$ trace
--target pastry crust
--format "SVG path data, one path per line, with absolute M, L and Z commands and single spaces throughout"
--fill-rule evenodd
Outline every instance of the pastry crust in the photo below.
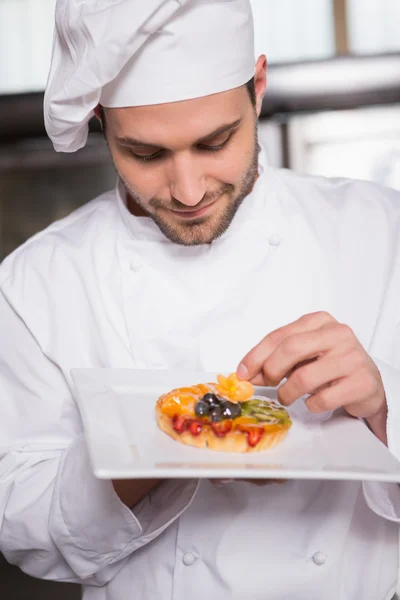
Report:
M 203 428 L 199 435 L 195 436 L 190 431 L 176 432 L 173 427 L 172 419 L 161 411 L 161 397 L 156 406 L 156 417 L 158 425 L 162 431 L 178 442 L 199 448 L 208 448 L 217 451 L 233 453 L 241 453 L 265 451 L 275 446 L 283 440 L 289 431 L 290 425 L 273 425 L 273 431 L 268 432 L 268 427 L 263 428 L 264 432 L 259 442 L 253 447 L 249 445 L 247 434 L 248 433 L 233 429 L 222 437 L 219 437 L 215 434 L 210 425 L 203 425 Z

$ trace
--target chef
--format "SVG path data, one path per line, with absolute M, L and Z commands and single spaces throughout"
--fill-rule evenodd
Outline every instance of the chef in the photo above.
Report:
M 116 187 L 29 240 L 2 263 L 0 270 L 0 548 L 7 560 L 36 578 L 82 583 L 84 600 L 202 600 L 206 598 L 244 600 L 391 600 L 397 584 L 400 495 L 397 485 L 371 482 L 290 480 L 279 485 L 269 482 L 189 480 L 101 481 L 93 477 L 70 373 L 73 367 L 100 367 L 232 371 L 257 383 L 279 384 L 281 402 L 288 406 L 305 396 L 311 419 L 343 406 L 349 418 L 358 417 L 400 459 L 400 256 L 399 252 L 400 194 L 368 183 L 308 177 L 270 167 L 257 139 L 257 121 L 266 84 L 266 57 L 254 58 L 252 17 L 248 0 L 118 0 L 86 1 L 58 0 L 52 63 L 45 99 L 45 125 L 57 151 L 74 152 L 86 144 L 89 120 L 94 113 L 100 118 L 118 177 Z

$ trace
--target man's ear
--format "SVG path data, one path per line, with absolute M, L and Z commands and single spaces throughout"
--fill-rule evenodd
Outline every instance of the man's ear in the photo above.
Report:
M 258 60 L 256 65 L 255 74 L 255 81 L 256 103 L 256 109 L 258 117 L 260 116 L 262 107 L 262 103 L 264 95 L 266 90 L 267 78 L 267 66 L 268 68 L 267 60 L 265 55 L 261 55 Z

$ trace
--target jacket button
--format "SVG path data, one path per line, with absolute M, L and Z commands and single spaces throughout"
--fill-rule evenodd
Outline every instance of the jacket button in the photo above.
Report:
M 324 564 L 325 564 L 327 556 L 323 553 L 319 551 L 312 556 L 313 563 L 314 562 L 317 566 L 321 566 Z
M 190 553 L 185 553 L 182 558 L 182 561 L 185 566 L 191 566 L 196 562 L 197 558 L 194 554 L 189 552 Z
M 273 246 L 274 247 L 278 247 L 281 243 L 283 239 L 281 235 L 279 234 L 274 234 L 269 237 L 268 240 L 269 245 Z

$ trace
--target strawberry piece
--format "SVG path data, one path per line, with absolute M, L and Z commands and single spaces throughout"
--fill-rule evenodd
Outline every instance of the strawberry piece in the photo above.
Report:
M 248 443 L 251 447 L 255 447 L 259 442 L 261 438 L 264 433 L 264 429 L 262 427 L 242 425 L 238 427 L 238 430 L 247 434 Z
M 187 416 L 183 415 L 175 415 L 172 420 L 173 428 L 176 432 L 180 434 L 181 433 L 187 428 L 189 420 Z
M 189 429 L 192 435 L 197 436 L 201 433 L 202 429 L 202 426 L 200 422 L 194 420 L 190 423 L 189 428 Z
M 219 422 L 213 422 L 212 421 L 211 426 L 214 432 L 217 437 L 224 437 L 232 428 L 232 420 L 227 419 Z
M 251 447 L 255 447 L 259 442 L 263 434 L 264 433 L 263 428 L 257 427 L 249 427 L 247 431 L 248 441 L 248 442 Z

